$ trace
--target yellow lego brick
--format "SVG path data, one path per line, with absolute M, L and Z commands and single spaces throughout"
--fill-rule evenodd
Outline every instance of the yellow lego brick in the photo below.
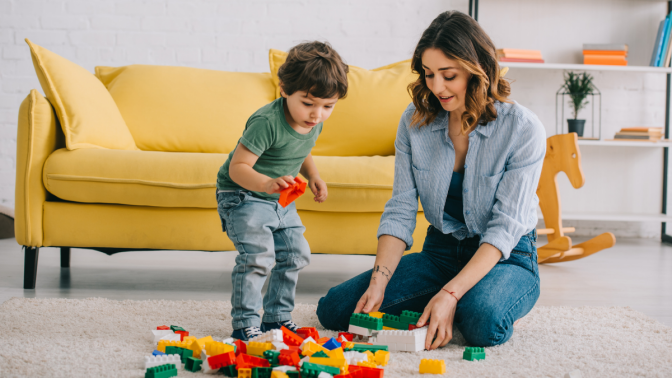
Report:
M 253 371 L 249 368 L 240 368 L 242 369 L 238 369 L 238 378 L 251 378 L 252 372 Z
M 315 353 L 319 351 L 322 351 L 328 354 L 329 350 L 316 343 L 312 342 L 307 342 L 304 346 L 302 350 L 302 354 L 305 356 L 311 356 Z
M 189 342 L 189 344 L 194 341 L 198 339 L 194 336 L 187 336 L 183 338 L 182 341 L 187 342 Z
M 214 341 L 212 342 L 206 342 L 205 345 L 206 354 L 209 356 L 214 356 L 234 351 L 236 349 L 232 346 L 221 342 Z
M 271 376 L 271 378 L 289 378 L 289 376 L 285 373 L 281 371 L 272 371 Z
M 365 353 L 367 355 L 368 361 L 368 362 L 375 363 L 375 356 L 372 352 L 367 350 L 367 351 L 362 352 Z
M 200 358 L 201 352 L 201 350 L 205 348 L 205 344 L 209 342 L 213 342 L 214 341 L 212 337 L 213 336 L 207 336 L 202 338 L 194 340 L 190 343 L 189 349 L 193 351 L 193 357 L 198 358 Z
M 369 312 L 368 315 L 375 318 L 382 318 L 385 313 L 381 312 Z
M 397 329 L 389 327 L 383 326 L 383 328 L 381 329 L 386 330 L 397 330 Z
M 419 368 L 419 374 L 445 374 L 446 370 L 445 361 L 443 360 L 426 359 L 422 359 Z
M 328 358 L 324 357 L 310 357 L 309 362 L 312 363 L 329 366 L 336 367 L 340 369 L 343 369 L 347 367 L 347 362 L 345 358 L 341 359 Z
M 353 342 L 346 342 L 342 343 L 343 348 L 346 349 L 351 349 L 353 348 L 355 343 Z
M 165 350 L 166 346 L 174 346 L 188 349 L 189 343 L 184 341 L 163 340 L 159 340 L 157 347 L 157 351 L 158 350 L 165 353 Z
M 326 352 L 326 353 L 330 358 L 339 359 L 345 359 L 344 353 L 342 348 L 336 348 L 334 349 Z
M 387 351 L 382 350 L 378 350 L 375 354 L 375 361 L 377 365 L 379 365 L 386 366 L 389 361 L 390 357 L 390 353 Z
M 273 344 L 271 343 L 266 343 L 250 341 L 247 346 L 247 354 L 256 356 L 263 357 L 263 355 L 264 351 L 269 350 L 273 348 Z
M 361 361 L 357 363 L 357 366 L 369 367 L 373 368 L 377 368 L 377 366 L 375 362 L 373 362 Z

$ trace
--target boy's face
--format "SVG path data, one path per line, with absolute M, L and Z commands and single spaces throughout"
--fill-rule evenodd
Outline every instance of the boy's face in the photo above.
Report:
M 281 88 L 281 94 L 286 100 L 285 117 L 290 126 L 296 131 L 301 134 L 306 134 L 312 130 L 316 125 L 327 120 L 331 114 L 335 105 L 338 100 L 338 95 L 327 99 L 315 97 L 303 91 L 298 91 L 288 96 Z

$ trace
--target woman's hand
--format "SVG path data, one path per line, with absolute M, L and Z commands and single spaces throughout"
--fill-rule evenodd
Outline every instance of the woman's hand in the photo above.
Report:
M 457 302 L 456 298 L 448 292 L 441 290 L 430 301 L 425 308 L 423 313 L 417 323 L 417 327 L 424 327 L 429 318 L 429 325 L 425 342 L 425 349 L 430 350 L 445 346 L 453 337 L 452 329 Z M 433 338 L 436 334 L 436 339 Z
M 371 282 L 368 288 L 357 303 L 354 313 L 368 313 L 377 311 L 380 307 L 384 298 L 385 286 L 378 284 L 375 282 Z
M 312 177 L 309 181 L 309 186 L 311 190 L 315 196 L 314 201 L 321 203 L 325 201 L 328 195 L 326 183 L 318 176 L 316 177 Z

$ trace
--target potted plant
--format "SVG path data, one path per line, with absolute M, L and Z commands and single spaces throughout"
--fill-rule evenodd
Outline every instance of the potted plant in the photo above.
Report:
M 564 76 L 565 81 L 563 87 L 570 98 L 569 103 L 573 111 L 573 119 L 567 119 L 568 125 L 568 132 L 576 132 L 580 138 L 583 134 L 585 123 L 585 119 L 577 119 L 579 111 L 585 107 L 588 103 L 587 96 L 593 92 L 594 87 L 592 81 L 593 81 L 593 77 L 585 72 L 580 73 L 566 72 Z

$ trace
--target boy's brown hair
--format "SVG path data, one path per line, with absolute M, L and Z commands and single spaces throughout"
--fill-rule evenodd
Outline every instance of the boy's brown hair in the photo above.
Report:
M 284 64 L 279 68 L 278 73 L 280 84 L 285 94 L 289 96 L 298 91 L 303 91 L 317 98 L 330 98 L 336 95 L 341 99 L 346 97 L 348 86 L 347 74 L 350 70 L 335 50 L 327 43 L 315 41 L 300 44 L 291 48 Z

